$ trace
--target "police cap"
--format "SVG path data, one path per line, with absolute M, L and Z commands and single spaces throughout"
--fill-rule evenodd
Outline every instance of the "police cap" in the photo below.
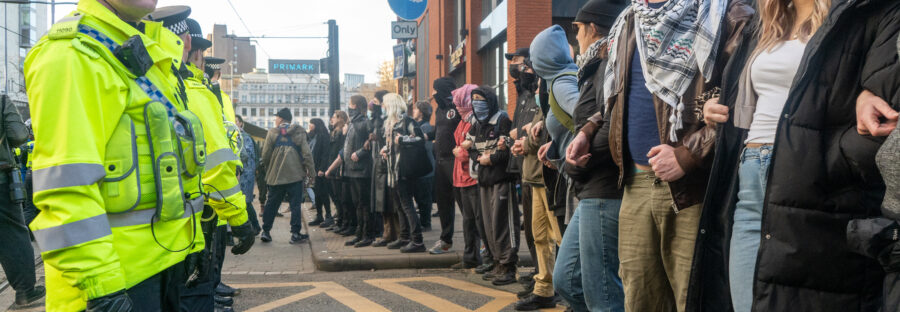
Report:
M 203 35 L 202 30 L 198 22 L 193 19 L 188 18 L 186 21 L 189 31 L 191 39 L 191 44 L 192 50 L 204 50 L 210 48 L 212 45 L 211 41 L 205 39 Z
M 187 6 L 178 5 L 176 6 L 168 6 L 159 8 L 145 17 L 146 19 L 158 22 L 162 22 L 164 27 L 165 27 L 177 35 L 181 35 L 189 31 L 187 22 L 186 21 L 191 12 L 191 8 Z
M 213 57 L 204 57 L 205 62 L 204 71 L 209 77 L 213 77 L 216 72 L 220 71 L 222 66 L 226 60 L 221 58 Z

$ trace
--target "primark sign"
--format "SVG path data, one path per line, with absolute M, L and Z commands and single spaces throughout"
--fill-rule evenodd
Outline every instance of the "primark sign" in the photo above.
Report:
M 299 60 L 277 59 L 269 59 L 269 73 L 276 74 L 320 74 L 320 60 Z

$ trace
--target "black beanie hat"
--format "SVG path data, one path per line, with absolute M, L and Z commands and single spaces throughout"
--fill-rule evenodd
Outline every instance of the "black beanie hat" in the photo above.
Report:
M 285 121 L 289 123 L 292 121 L 292 115 L 290 109 L 286 108 L 281 108 L 275 115 L 281 118 Z
M 453 105 L 452 100 L 452 91 L 456 89 L 456 85 L 454 79 L 447 77 L 442 77 L 434 80 L 433 84 L 433 88 L 436 93 L 434 98 L 435 100 L 441 108 L 451 108 Z
M 574 22 L 588 23 L 592 23 L 606 29 L 611 29 L 618 16 L 628 5 L 628 0 L 591 0 L 584 5 L 577 13 Z

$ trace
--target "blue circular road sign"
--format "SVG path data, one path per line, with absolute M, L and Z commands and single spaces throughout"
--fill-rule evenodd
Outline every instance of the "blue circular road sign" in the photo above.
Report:
M 388 0 L 389 4 L 391 8 L 401 19 L 410 20 L 415 20 L 422 16 L 426 10 L 427 4 L 427 0 Z

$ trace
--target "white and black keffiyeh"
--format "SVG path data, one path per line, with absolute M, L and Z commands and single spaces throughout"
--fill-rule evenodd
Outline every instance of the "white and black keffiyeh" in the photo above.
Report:
M 600 49 L 604 44 L 608 42 L 608 37 L 604 37 L 604 38 L 597 41 L 590 45 L 586 51 L 582 54 L 578 56 L 576 60 L 576 64 L 579 69 L 578 74 L 578 78 L 580 79 L 583 77 L 585 64 L 586 66 L 589 61 L 597 57 L 600 51 Z
M 673 142 L 678 140 L 676 131 L 683 128 L 682 116 L 684 109 L 682 97 L 699 71 L 708 79 L 712 74 L 718 53 L 718 43 L 722 24 L 727 8 L 727 0 L 668 0 L 661 8 L 653 9 L 646 5 L 643 0 L 632 0 L 632 4 L 618 18 L 610 33 L 609 60 L 605 75 L 604 91 L 607 97 L 615 96 L 615 89 L 620 82 L 617 76 L 619 66 L 627 66 L 631 61 L 617 55 L 618 43 L 625 38 L 620 38 L 624 27 L 624 17 L 633 11 L 635 23 L 636 42 L 647 87 L 649 91 L 674 108 L 670 121 L 672 125 L 669 139 Z

